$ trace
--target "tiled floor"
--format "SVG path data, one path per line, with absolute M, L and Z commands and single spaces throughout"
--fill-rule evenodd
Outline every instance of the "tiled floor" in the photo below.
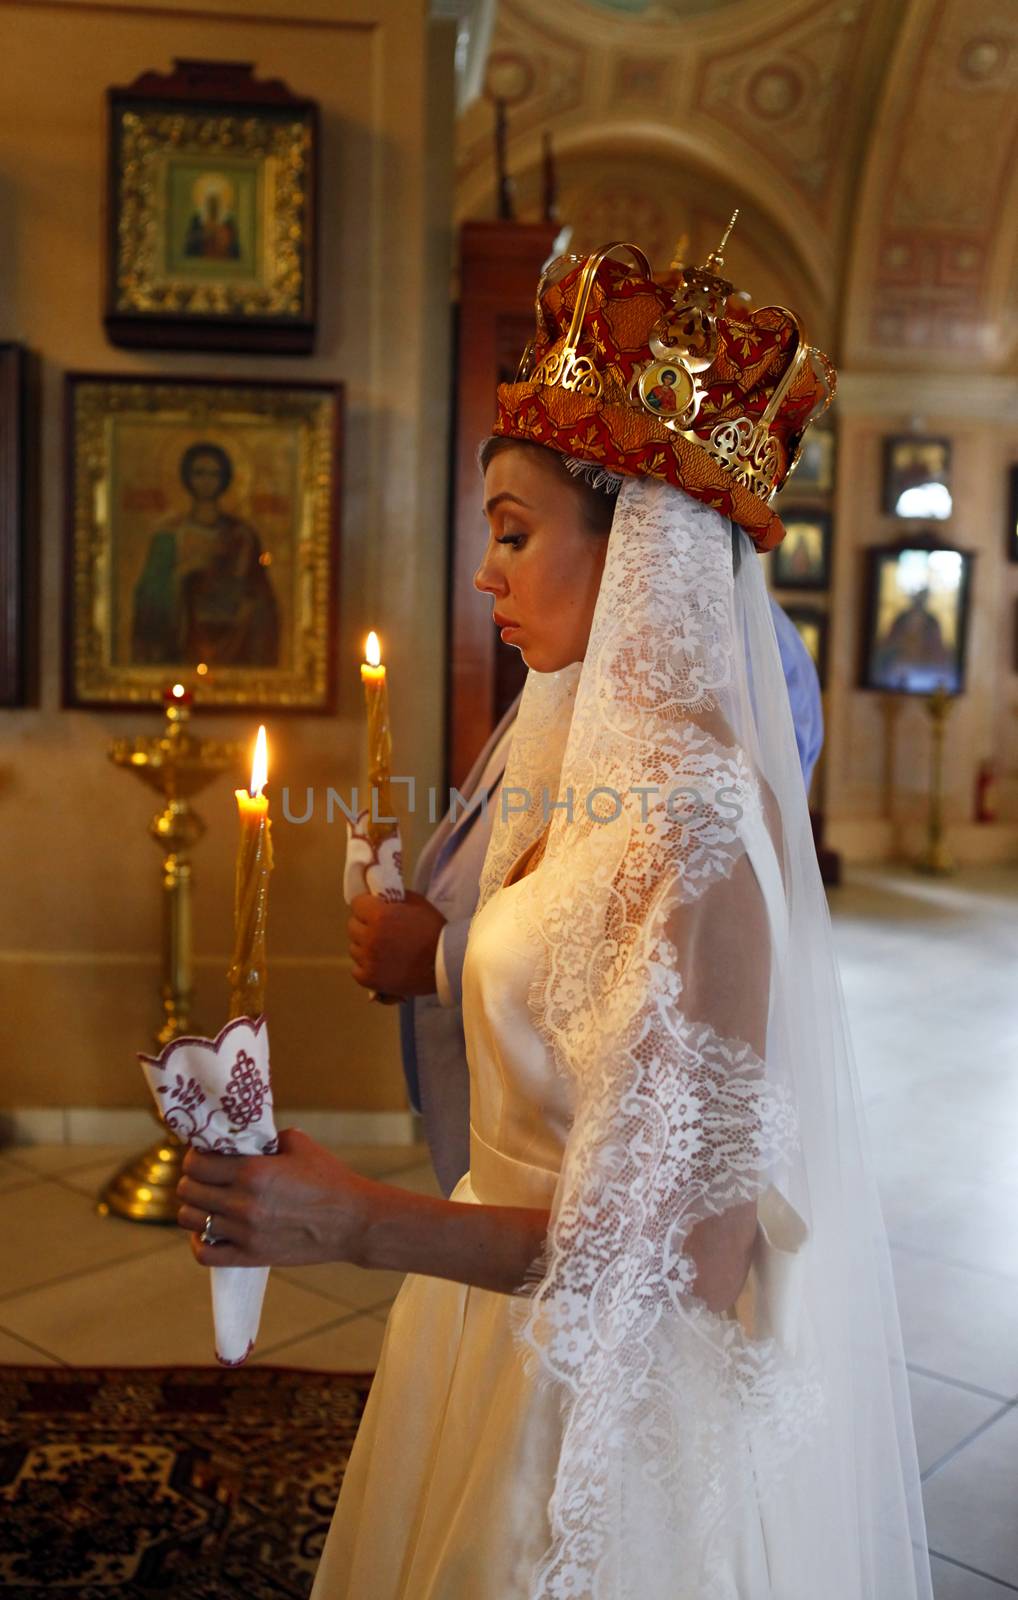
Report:
M 140 1225 L 97 1216 L 92 1203 L 103 1182 L 130 1152 L 119 1146 L 36 1146 L 7 1147 L 0 1158 L 0 1362 L 47 1361 L 63 1364 L 203 1364 L 213 1360 L 208 1286 L 190 1255 L 185 1236 L 176 1229 Z M 402 1275 L 337 1265 L 277 1270 L 270 1277 L 255 1360 L 320 1369 L 374 1370 L 390 1305 Z M 439 1194 L 425 1145 L 346 1146 L 336 1151 L 359 1172 Z
M 1018 1591 L 1018 869 L 987 869 L 936 882 L 903 871 L 856 871 L 831 900 L 835 934 L 894 1256 L 926 1500 L 937 1600 L 999 1600 Z M 211 1358 L 208 1292 L 180 1234 L 96 1217 L 90 1201 L 125 1153 L 119 1146 L 33 1146 L 0 1151 L 0 1362 L 51 1362 L 60 1364 L 207 1363 Z M 374 1368 L 399 1276 L 340 1265 L 273 1272 L 255 1360 L 353 1371 Z M 360 1172 L 438 1194 L 424 1146 L 345 1147 L 338 1152 Z
M 953 880 L 928 880 L 906 871 L 856 871 L 831 903 L 836 940 L 892 1250 L 908 1362 L 937 1600 L 1002 1600 L 1018 1591 L 1018 869 L 968 871 Z

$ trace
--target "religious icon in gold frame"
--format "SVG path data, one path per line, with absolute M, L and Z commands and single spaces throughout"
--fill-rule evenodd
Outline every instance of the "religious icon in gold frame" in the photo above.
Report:
M 144 73 L 129 86 L 108 90 L 108 236 L 105 325 L 112 343 L 136 347 L 308 353 L 314 347 L 315 313 L 317 106 L 292 94 L 279 80 L 257 81 L 249 64 L 177 60 L 172 74 Z
M 927 537 L 906 543 L 874 547 L 867 550 L 868 578 L 862 665 L 862 687 L 898 693 L 928 695 L 941 686 L 951 695 L 964 691 L 972 555 L 959 549 L 940 547 Z
M 338 385 L 70 374 L 67 379 L 68 477 L 65 602 L 65 704 L 76 706 L 160 706 L 166 685 L 179 680 L 194 691 L 198 706 L 326 712 L 333 706 L 338 544 L 338 487 L 342 394 Z
M 791 506 L 780 508 L 786 536 L 772 553 L 772 587 L 779 589 L 824 590 L 830 585 L 831 516 L 828 512 L 807 507 Z
M 883 510 L 888 514 L 907 519 L 944 521 L 951 517 L 953 509 L 951 489 L 951 441 L 945 438 L 905 435 L 885 438 L 884 446 Z

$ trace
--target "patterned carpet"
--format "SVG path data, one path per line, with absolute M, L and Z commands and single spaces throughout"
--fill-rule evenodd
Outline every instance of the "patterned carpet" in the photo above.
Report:
M 371 1374 L 327 1375 L 277 1369 L 151 1368 L 105 1370 L 0 1367 L 0 1593 L 8 1600 L 156 1600 L 306 1600 L 371 1382 Z

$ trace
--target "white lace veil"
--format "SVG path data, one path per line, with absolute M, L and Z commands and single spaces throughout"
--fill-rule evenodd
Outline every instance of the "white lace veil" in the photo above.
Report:
M 783 675 L 761 567 L 748 537 L 707 505 L 649 479 L 626 478 L 619 494 L 587 654 L 582 664 L 527 678 L 496 820 L 482 875 L 482 906 L 552 816 L 543 862 L 513 890 L 512 907 L 540 955 L 529 999 L 533 1022 L 573 1092 L 574 1111 L 543 1253 L 510 1303 L 513 1326 L 532 1374 L 560 1396 L 562 1436 L 546 1554 L 533 1576 L 529 1600 L 930 1600 L 917 1464 L 893 1289 Z M 756 1204 L 758 1221 L 752 1267 L 734 1317 L 714 1314 L 694 1291 L 695 1265 L 684 1247 L 695 1224 Z

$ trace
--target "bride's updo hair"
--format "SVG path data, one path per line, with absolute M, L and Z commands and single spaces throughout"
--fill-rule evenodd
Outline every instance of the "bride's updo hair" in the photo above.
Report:
M 619 474 L 603 470 L 591 463 L 565 457 L 559 452 L 525 440 L 493 435 L 482 441 L 477 453 L 478 464 L 483 474 L 495 457 L 509 450 L 520 450 L 539 454 L 555 470 L 563 474 L 581 503 L 585 523 L 591 533 L 605 537 L 611 530 L 617 497 L 623 480 Z

